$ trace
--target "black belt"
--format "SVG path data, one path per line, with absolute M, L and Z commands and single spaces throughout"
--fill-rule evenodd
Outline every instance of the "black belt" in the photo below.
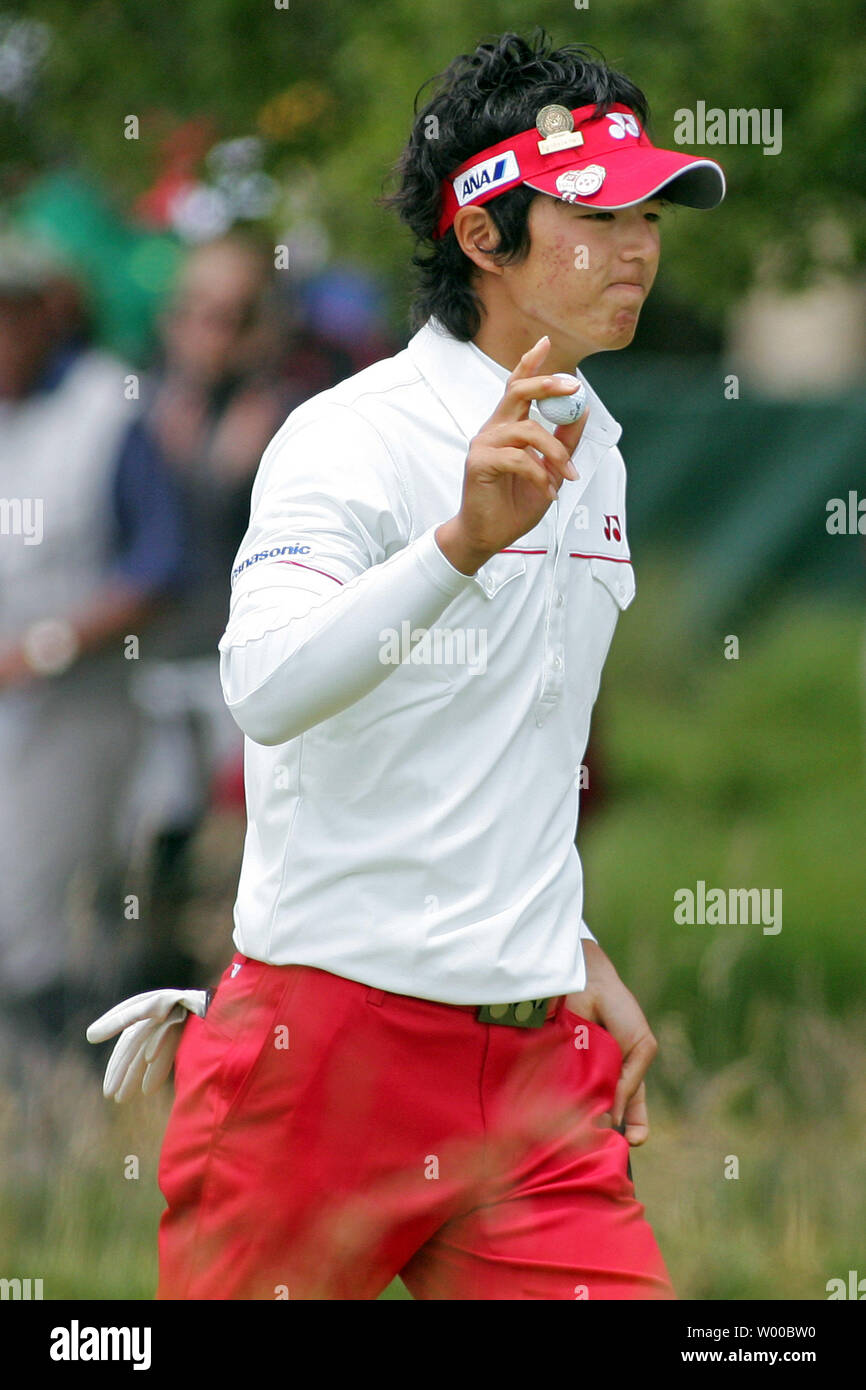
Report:
M 547 1019 L 551 1003 L 559 1003 L 563 996 L 504 1004 L 497 1004 L 478 1006 L 477 1019 L 482 1022 L 524 1028 L 536 1028 L 542 1026 Z

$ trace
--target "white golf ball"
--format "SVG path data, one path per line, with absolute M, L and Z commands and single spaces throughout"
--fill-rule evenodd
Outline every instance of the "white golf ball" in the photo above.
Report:
M 580 419 L 586 407 L 586 389 L 582 382 L 577 391 L 568 396 L 551 397 L 536 401 L 540 413 L 549 421 L 557 425 L 565 425 L 573 423 Z M 556 373 L 556 377 L 565 377 L 570 374 Z

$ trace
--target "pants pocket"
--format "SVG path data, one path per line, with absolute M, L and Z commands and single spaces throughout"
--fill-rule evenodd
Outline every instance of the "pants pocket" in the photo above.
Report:
M 576 1030 L 580 1027 L 585 1027 L 588 1032 L 588 1043 L 590 1048 L 595 1048 L 596 1044 L 603 1051 L 616 1056 L 618 1065 L 617 1076 L 622 1067 L 623 1059 L 622 1049 L 613 1035 L 599 1023 L 580 1016 L 563 1006 L 562 1015 L 569 1023 L 576 1037 Z
M 305 966 L 278 967 L 262 965 L 244 998 L 234 1001 L 231 1010 L 231 1037 L 225 1033 L 225 1012 L 221 1015 L 220 1026 L 214 1031 L 223 1048 L 221 1061 L 214 1080 L 216 1099 L 214 1115 L 215 1128 L 219 1131 L 225 1129 L 243 1100 L 272 1049 L 277 1049 L 281 1040 L 281 1030 L 288 1027 L 286 1015 L 290 1001 Z

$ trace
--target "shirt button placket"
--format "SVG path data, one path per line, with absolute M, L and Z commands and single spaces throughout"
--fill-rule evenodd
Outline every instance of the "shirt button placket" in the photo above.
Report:
M 550 711 L 558 702 L 563 690 L 565 655 L 564 639 L 565 621 L 565 604 L 563 588 L 559 575 L 563 552 L 557 545 L 557 524 L 553 516 L 549 534 L 549 548 L 546 557 L 548 595 L 545 628 L 543 659 L 543 672 L 541 693 L 536 705 L 536 726 L 541 728 Z
M 564 588 L 561 571 L 564 555 L 567 563 L 567 549 L 557 544 L 554 554 L 554 563 L 552 580 L 553 586 L 553 602 L 551 613 L 550 631 L 553 651 L 554 689 L 557 699 L 562 695 L 564 683 L 565 649 L 565 615 Z

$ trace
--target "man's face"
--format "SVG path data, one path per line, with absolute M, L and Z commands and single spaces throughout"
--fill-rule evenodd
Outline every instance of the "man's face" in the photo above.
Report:
M 52 323 L 46 298 L 35 291 L 31 294 L 0 296 L 0 398 L 21 399 L 27 395 L 45 363 L 52 346 Z
M 257 261 L 234 246 L 216 245 L 203 247 L 192 253 L 183 271 L 163 326 L 163 334 L 168 360 L 172 367 L 202 385 L 213 385 L 241 367 L 250 336 L 256 325 L 262 288 L 262 269 Z
M 626 209 L 603 211 L 540 194 L 529 207 L 530 250 L 525 261 L 502 268 L 501 291 L 509 302 L 517 321 L 524 321 L 529 346 L 545 333 L 550 336 L 554 356 L 571 366 L 593 353 L 626 347 L 633 339 L 642 306 L 656 277 L 660 252 L 661 199 L 653 199 Z

